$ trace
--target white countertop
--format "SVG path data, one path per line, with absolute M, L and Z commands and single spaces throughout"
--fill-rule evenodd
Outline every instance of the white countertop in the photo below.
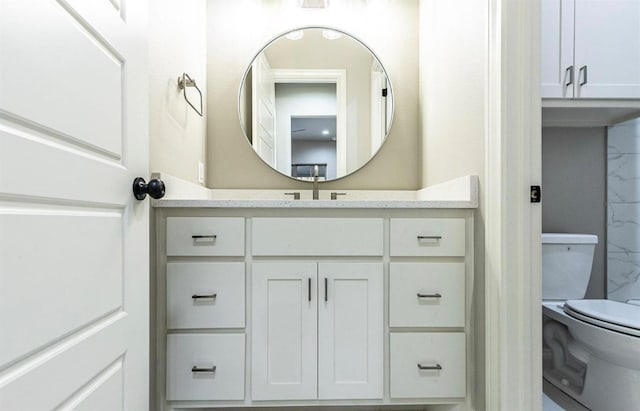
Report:
M 320 200 L 311 200 L 311 190 L 300 191 L 302 199 L 296 201 L 283 193 L 299 190 L 231 190 L 208 189 L 184 182 L 167 175 L 160 175 L 166 185 L 166 196 L 159 200 L 152 200 L 152 206 L 158 208 L 270 208 L 361 209 L 391 208 L 400 209 L 444 209 L 448 208 L 465 209 L 473 209 L 478 207 L 478 176 L 466 176 L 437 185 L 419 190 L 335 190 L 347 194 L 330 201 L 330 190 L 320 190 Z

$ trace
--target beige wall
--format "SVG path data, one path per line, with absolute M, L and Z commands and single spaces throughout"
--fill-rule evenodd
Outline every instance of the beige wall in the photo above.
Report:
M 422 149 L 421 186 L 426 187 L 468 174 L 481 175 L 483 170 L 485 121 L 485 79 L 487 75 L 487 9 L 486 2 L 474 0 L 421 0 L 420 17 L 420 94 Z
M 211 0 L 207 2 L 208 30 L 208 96 L 209 100 L 207 142 L 208 186 L 212 188 L 307 188 L 310 184 L 294 181 L 272 170 L 261 161 L 246 142 L 238 118 L 238 93 L 243 73 L 253 57 L 266 43 L 280 33 L 302 26 L 324 25 L 343 30 L 356 36 L 375 51 L 390 76 L 395 98 L 395 118 L 389 138 L 377 156 L 359 172 L 334 182 L 324 183 L 322 188 L 363 189 L 419 189 L 418 76 L 418 0 L 367 1 L 363 0 L 344 0 L 332 2 L 332 8 L 325 10 L 304 10 L 290 6 L 292 1 L 240 0 L 235 1 Z
M 471 391 L 474 395 L 474 404 L 477 410 L 483 410 L 485 402 L 485 291 L 485 267 L 484 248 L 486 207 L 483 201 L 484 170 L 487 98 L 485 86 L 488 62 L 488 2 L 473 0 L 420 0 L 420 49 L 419 66 L 421 157 L 420 186 L 426 187 L 469 174 L 479 175 L 480 184 L 480 200 L 474 223 L 474 268 L 472 306 L 470 312 L 474 319 L 473 340 L 473 351 L 475 358 Z
M 174 0 L 154 0 L 149 3 L 149 91 L 150 171 L 155 172 L 163 172 L 194 183 L 198 180 L 198 161 L 205 162 L 206 119 L 197 115 L 187 104 L 177 86 L 177 77 L 185 72 L 195 79 L 205 98 L 206 111 L 206 0 L 191 0 L 188 7 L 182 7 Z M 193 104 L 199 106 L 197 91 L 189 89 L 189 97 L 194 99 Z

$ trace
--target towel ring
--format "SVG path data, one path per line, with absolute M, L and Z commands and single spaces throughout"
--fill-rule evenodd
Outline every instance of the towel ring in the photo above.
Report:
M 183 91 L 183 94 L 186 101 L 196 112 L 199 116 L 203 117 L 203 98 L 202 93 L 196 84 L 196 81 L 190 77 L 187 73 L 183 73 L 183 75 L 178 77 L 178 88 Z M 197 109 L 189 100 L 187 96 L 186 89 L 188 87 L 194 87 L 198 91 L 200 98 L 200 110 Z

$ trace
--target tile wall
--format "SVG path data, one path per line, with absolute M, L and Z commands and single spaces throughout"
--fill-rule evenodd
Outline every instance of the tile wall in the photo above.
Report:
M 608 211 L 607 232 L 607 281 L 608 298 L 619 301 L 640 300 L 640 118 L 608 128 L 607 151 L 608 158 L 607 173 L 607 207 Z

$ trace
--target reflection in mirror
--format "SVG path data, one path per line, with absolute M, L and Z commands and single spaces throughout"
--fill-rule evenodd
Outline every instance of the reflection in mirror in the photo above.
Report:
M 312 180 L 316 171 L 320 180 L 332 180 L 352 173 L 368 162 L 380 149 L 390 129 L 393 111 L 393 97 L 388 77 L 375 55 L 358 40 L 342 32 L 319 28 L 306 28 L 282 35 L 270 43 L 256 56 L 247 70 L 241 86 L 239 108 L 241 124 L 247 139 L 261 159 L 273 168 L 288 176 L 299 179 Z

